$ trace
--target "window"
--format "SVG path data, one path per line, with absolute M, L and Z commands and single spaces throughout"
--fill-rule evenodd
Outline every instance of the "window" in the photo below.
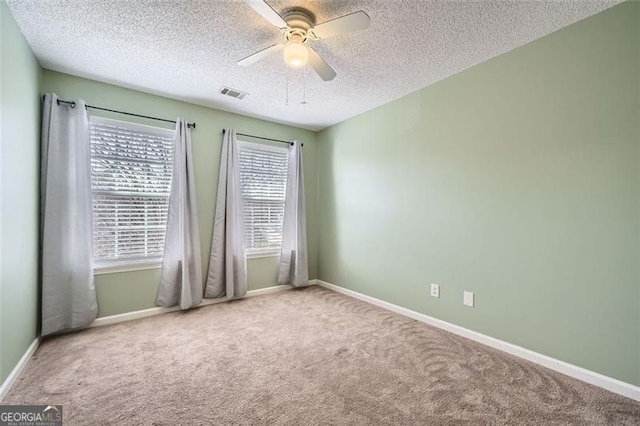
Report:
M 172 171 L 174 130 L 164 129 L 96 117 L 91 117 L 91 167 L 93 214 L 94 259 L 96 269 L 138 265 L 160 262 L 163 254 Z
M 244 209 L 246 251 L 248 255 L 271 254 L 279 253 L 282 241 L 283 222 L 288 162 L 288 150 L 284 147 L 277 147 L 246 142 L 239 142 L 239 154 L 240 180 Z

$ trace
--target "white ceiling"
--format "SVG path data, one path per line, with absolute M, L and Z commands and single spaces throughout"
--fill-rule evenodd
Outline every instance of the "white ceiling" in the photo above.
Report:
M 405 95 L 617 4 L 621 0 L 520 1 L 327 0 L 323 1 L 285 0 L 266 0 L 277 12 L 295 6 L 302 6 L 314 12 L 318 23 L 362 9 L 371 17 L 371 27 L 366 30 L 312 43 L 314 47 L 339 74 L 334 81 L 323 82 L 310 68 L 307 72 L 306 93 L 308 104 L 302 106 L 303 71 L 290 71 L 289 106 L 285 105 L 287 67 L 279 55 L 247 67 L 236 66 L 236 61 L 256 51 L 282 41 L 279 31 L 240 0 L 213 1 L 195 0 L 154 1 L 148 0 L 6 0 L 11 11 L 43 67 L 50 69 L 179 99 L 194 103 L 315 130 L 319 130 Z M 251 94 L 241 101 L 218 94 L 221 86 L 228 86 Z

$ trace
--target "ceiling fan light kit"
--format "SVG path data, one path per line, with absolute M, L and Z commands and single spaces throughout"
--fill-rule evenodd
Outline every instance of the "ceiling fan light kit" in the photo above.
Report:
M 295 43 L 290 43 L 285 46 L 283 54 L 284 58 L 286 64 L 294 68 L 301 68 L 307 64 L 309 55 L 306 47 L 301 44 Z
M 308 63 L 309 55 L 307 47 L 303 45 L 304 39 L 301 35 L 294 34 L 285 46 L 283 52 L 284 60 L 287 65 L 294 68 L 302 68 Z
M 248 5 L 282 32 L 285 42 L 280 44 L 269 47 L 253 54 L 237 62 L 240 66 L 248 66 L 282 50 L 285 64 L 293 68 L 303 68 L 308 62 L 316 73 L 325 81 L 331 81 L 336 77 L 336 73 L 320 55 L 312 48 L 305 44 L 310 40 L 320 40 L 346 33 L 366 29 L 370 24 L 370 18 L 365 12 L 359 11 L 316 25 L 314 14 L 305 9 L 297 7 L 286 10 L 282 16 L 275 11 L 263 0 L 244 0 Z

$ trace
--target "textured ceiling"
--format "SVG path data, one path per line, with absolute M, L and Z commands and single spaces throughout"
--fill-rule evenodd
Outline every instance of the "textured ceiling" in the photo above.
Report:
M 168 1 L 134 0 L 6 0 L 11 11 L 43 67 L 208 106 L 315 130 L 321 129 L 393 100 L 617 4 L 619 0 L 589 1 L 429 1 L 407 0 L 336 0 L 314 1 L 267 0 L 277 12 L 293 6 L 302 6 L 312 11 L 318 23 L 362 9 L 371 17 L 370 29 L 310 43 L 339 74 L 334 81 L 324 82 L 309 68 L 306 72 L 306 105 L 302 105 L 304 70 L 288 70 L 279 54 L 247 67 L 236 66 L 236 61 L 256 51 L 282 41 L 280 32 L 240 0 L 231 1 L 178 0 Z M 249 93 L 242 101 L 218 94 L 223 85 Z M 288 73 L 289 77 L 289 105 L 285 104 Z

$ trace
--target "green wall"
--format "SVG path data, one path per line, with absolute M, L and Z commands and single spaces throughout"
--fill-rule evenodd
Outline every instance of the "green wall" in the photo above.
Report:
M 625 3 L 388 104 L 320 132 L 318 139 L 320 202 L 319 278 L 636 385 L 640 385 L 639 196 L 639 41 L 640 3 Z M 462 305 L 462 290 L 475 291 L 476 308 L 468 308 Z M 441 285 L 441 298 L 429 297 L 429 283 Z
M 297 139 L 304 142 L 304 160 L 307 203 L 310 277 L 317 278 L 317 176 L 316 133 L 301 129 L 234 114 L 77 77 L 48 70 L 43 71 L 43 92 L 54 92 L 66 100 L 80 98 L 92 105 L 170 119 L 180 116 L 197 123 L 197 127 L 192 134 L 197 203 L 199 219 L 201 247 L 203 258 L 203 270 L 205 275 L 208 267 L 219 166 L 223 127 L 232 127 L 243 133 L 253 134 L 280 139 Z M 100 317 L 154 307 L 159 273 L 159 269 L 141 271 L 96 275 L 96 285 Z M 248 285 L 250 290 L 276 285 L 278 257 L 248 259 Z M 162 126 L 161 122 L 95 111 L 91 113 L 117 119 Z
M 1 57 L 0 61 L 1 83 L 1 160 L 0 195 L 1 202 L 0 235 L 0 382 L 1 384 L 36 337 L 38 312 L 38 242 L 39 220 L 39 149 L 40 107 L 39 92 L 41 68 L 13 19 L 4 1 L 0 5 L 1 35 Z

